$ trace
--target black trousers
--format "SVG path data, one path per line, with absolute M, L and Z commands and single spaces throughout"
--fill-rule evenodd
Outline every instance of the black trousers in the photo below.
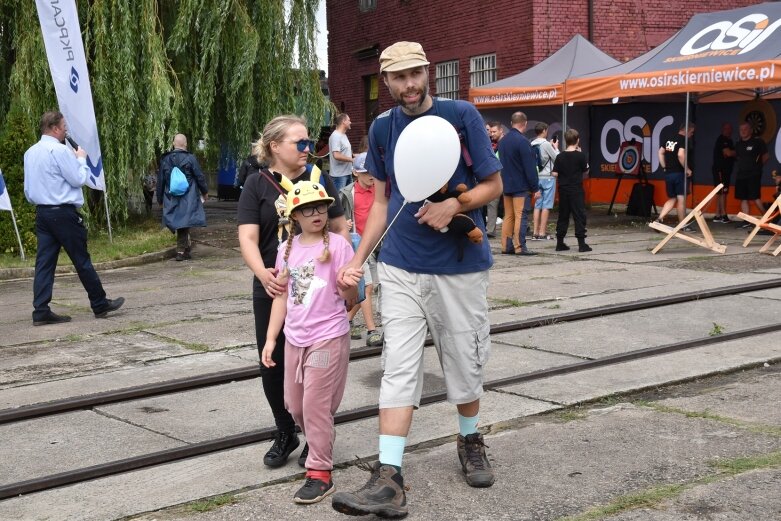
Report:
M 43 320 L 50 312 L 49 304 L 52 298 L 55 271 L 60 250 L 64 248 L 77 272 L 79 278 L 88 295 L 93 312 L 107 306 L 106 294 L 99 277 L 92 263 L 87 247 L 87 231 L 83 224 L 83 219 L 75 207 L 71 205 L 47 206 L 38 205 L 36 209 L 36 223 L 37 249 L 35 271 L 33 286 L 34 297 L 33 302 L 33 320 Z
M 571 214 L 575 227 L 575 236 L 580 239 L 585 239 L 586 235 L 586 220 L 585 195 L 582 186 L 559 186 L 559 211 L 556 229 L 557 238 L 563 239 L 566 235 Z
M 295 427 L 295 422 L 290 413 L 286 410 L 284 402 L 284 354 L 285 338 L 284 333 L 280 331 L 272 358 L 276 365 L 270 368 L 260 365 L 260 371 L 263 390 L 274 417 L 276 427 L 280 431 L 292 431 Z M 260 286 L 260 291 L 253 289 L 253 309 L 254 315 L 257 347 L 260 358 L 265 341 L 271 313 L 272 301 Z

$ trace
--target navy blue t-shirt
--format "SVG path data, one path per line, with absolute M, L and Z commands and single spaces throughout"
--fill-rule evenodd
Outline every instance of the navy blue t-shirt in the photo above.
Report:
M 441 233 L 424 224 L 419 224 L 415 216 L 422 203 L 410 203 L 405 206 L 398 218 L 389 229 L 384 240 L 379 260 L 410 272 L 432 274 L 449 274 L 470 273 L 489 269 L 493 263 L 488 240 L 476 245 L 453 233 Z M 454 103 L 463 125 L 462 131 L 468 151 L 473 163 L 471 175 L 462 156 L 455 172 L 448 183 L 448 189 L 453 191 L 458 183 L 465 183 L 470 189 L 479 181 L 499 171 L 502 165 L 494 154 L 481 116 L 474 106 L 466 101 L 441 99 L 438 103 Z M 378 118 L 391 117 L 389 143 L 378 143 L 376 124 L 372 124 L 369 133 L 369 149 L 367 155 L 366 168 L 375 178 L 386 183 L 391 175 L 391 191 L 388 206 L 387 225 L 391 222 L 405 201 L 393 178 L 393 154 L 398 137 L 411 121 L 425 115 L 438 115 L 436 104 L 426 113 L 413 117 L 406 115 L 398 106 Z M 479 228 L 486 230 L 480 210 L 476 209 L 468 212 Z M 458 261 L 459 241 L 464 250 L 463 260 Z M 380 146 L 385 150 L 384 162 L 381 158 Z

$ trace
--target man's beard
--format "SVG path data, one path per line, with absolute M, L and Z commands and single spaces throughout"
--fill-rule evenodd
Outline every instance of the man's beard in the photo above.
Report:
M 429 89 L 427 82 L 426 84 L 420 93 L 420 98 L 417 102 L 413 104 L 409 104 L 405 103 L 404 98 L 405 92 L 400 94 L 395 100 L 399 106 L 413 113 L 423 105 L 428 96 Z

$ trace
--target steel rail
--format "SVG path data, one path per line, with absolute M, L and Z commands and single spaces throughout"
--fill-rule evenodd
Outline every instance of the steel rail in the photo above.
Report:
M 0 501 L 20 495 L 37 492 L 162 464 L 273 439 L 276 428 L 265 428 L 258 430 L 133 457 L 6 485 L 0 486 Z M 587 360 L 490 381 L 484 384 L 485 389 L 493 389 L 626 362 L 759 335 L 781 331 L 781 324 L 771 324 L 724 334 L 699 338 L 665 345 L 641 349 L 591 360 Z M 378 416 L 378 406 L 371 405 L 339 413 L 335 417 L 335 423 L 340 424 Z M 421 399 L 421 406 L 446 401 L 446 391 L 425 394 Z
M 153 383 L 30 405 L 0 410 L 0 425 L 8 423 L 115 403 L 179 392 L 259 377 L 259 367 L 246 367 L 157 383 Z M 625 303 L 616 304 L 498 324 L 491 327 L 491 334 L 506 333 L 556 324 L 570 322 L 700 300 L 776 288 L 781 287 L 781 277 L 769 280 L 722 287 L 715 289 L 697 291 Z M 362 347 L 351 351 L 350 361 L 381 355 L 382 347 Z M 432 345 L 430 339 L 427 344 Z

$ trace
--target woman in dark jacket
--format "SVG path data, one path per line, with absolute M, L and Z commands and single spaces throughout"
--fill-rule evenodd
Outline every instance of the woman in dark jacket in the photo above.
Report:
M 257 344 L 259 351 L 264 347 L 273 298 L 285 291 L 285 283 L 281 281 L 274 267 L 279 243 L 287 239 L 286 219 L 280 210 L 285 208 L 285 191 L 280 185 L 281 176 L 288 178 L 293 184 L 309 176 L 311 166 L 306 163 L 313 145 L 309 138 L 305 121 L 297 116 L 278 116 L 268 123 L 253 150 L 259 163 L 267 163 L 269 167 L 260 169 L 257 175 L 249 175 L 245 180 L 238 204 L 238 233 L 242 257 L 253 273 L 253 307 Z M 300 443 L 295 430 L 294 420 L 284 406 L 284 334 L 280 334 L 272 358 L 276 365 L 270 368 L 261 365 L 260 370 L 264 392 L 273 414 L 278 432 L 273 445 L 264 458 L 264 464 L 271 467 L 281 467 Z M 336 189 L 328 176 L 323 176 L 321 180 L 328 194 L 336 200 L 328 210 L 331 231 L 342 234 L 349 240 L 348 228 Z M 306 446 L 298 460 L 300 465 L 305 466 L 307 451 Z

